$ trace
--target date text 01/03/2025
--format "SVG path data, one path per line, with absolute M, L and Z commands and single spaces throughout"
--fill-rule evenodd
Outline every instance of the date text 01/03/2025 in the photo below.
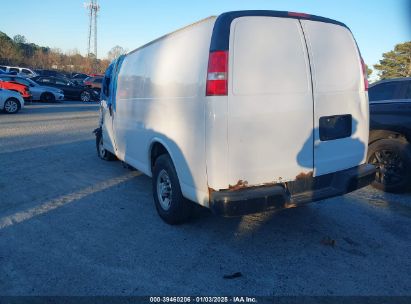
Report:
M 179 296 L 167 297 L 150 297 L 150 303 L 257 303 L 256 298 L 252 297 L 245 297 L 241 296 L 233 297 L 221 297 L 203 296 L 205 297 L 199 296 L 193 297 L 187 296 L 177 297 Z

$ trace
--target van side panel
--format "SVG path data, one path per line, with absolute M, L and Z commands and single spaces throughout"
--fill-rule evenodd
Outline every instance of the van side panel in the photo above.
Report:
M 312 135 L 313 119 L 313 107 L 309 61 L 301 27 L 298 19 L 273 17 L 250 16 L 235 18 L 231 24 L 229 58 L 228 128 L 228 183 L 217 187 L 225 190 L 230 185 L 245 183 L 249 186 L 282 182 L 293 180 L 302 173 L 307 174 L 313 170 L 313 139 Z
M 118 77 L 115 127 L 117 150 L 118 157 L 145 173 L 151 176 L 150 150 L 154 142 L 159 142 L 164 145 L 170 154 L 178 175 L 183 195 L 187 198 L 204 205 L 208 206 L 208 194 L 205 155 L 205 87 L 210 41 L 215 18 L 211 18 L 169 35 L 131 53 L 125 57 Z
M 309 51 L 312 72 L 314 93 L 314 174 L 317 176 L 354 167 L 365 162 L 368 142 L 369 126 L 369 120 L 368 97 L 364 87 L 360 57 L 354 38 L 348 28 L 339 25 L 307 20 L 301 20 Z M 320 121 L 322 117 L 341 116 L 352 115 L 351 136 L 332 140 L 320 140 Z

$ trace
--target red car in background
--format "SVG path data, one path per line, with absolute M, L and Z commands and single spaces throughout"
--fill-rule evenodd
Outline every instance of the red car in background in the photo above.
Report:
M 13 91 L 20 93 L 25 101 L 30 101 L 32 96 L 28 86 L 12 81 L 4 81 L 0 80 L 0 88 L 8 90 Z

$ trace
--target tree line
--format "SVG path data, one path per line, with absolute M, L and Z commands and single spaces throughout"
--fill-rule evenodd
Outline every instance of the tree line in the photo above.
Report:
M 11 38 L 4 33 L 0 31 L 0 65 L 26 66 L 38 69 L 54 69 L 68 72 L 99 73 L 104 73 L 111 61 L 127 51 L 118 45 L 111 49 L 108 53 L 107 59 L 96 59 L 94 55 L 82 56 L 76 49 L 63 53 L 59 48 L 51 48 L 37 45 L 33 43 L 29 43 L 25 37 L 21 35 L 17 35 Z M 401 77 L 411 77 L 411 41 L 396 44 L 394 49 L 388 52 L 382 54 L 382 58 L 379 63 L 373 66 L 378 72 L 379 79 L 383 79 Z M 367 66 L 367 72 L 368 78 L 372 73 L 372 69 Z
M 411 41 L 400 43 L 395 45 L 393 50 L 386 52 L 382 54 L 382 58 L 378 64 L 372 65 L 377 72 L 378 80 L 397 78 L 407 77 L 411 77 Z M 370 77 L 373 71 L 369 66 L 366 66 L 367 77 Z
M 17 35 L 11 38 L 4 33 L 0 31 L 0 65 L 20 66 L 33 68 L 36 69 L 51 69 L 69 72 L 80 72 L 88 74 L 93 73 L 104 73 L 104 72 L 110 63 L 110 59 L 96 59 L 94 55 L 90 53 L 90 56 L 82 56 L 79 51 L 75 49 L 65 52 L 57 48 L 51 48 L 37 45 L 33 43 L 29 43 L 25 37 L 21 35 Z

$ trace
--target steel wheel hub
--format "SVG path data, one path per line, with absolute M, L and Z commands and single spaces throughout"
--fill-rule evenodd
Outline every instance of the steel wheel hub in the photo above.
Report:
M 172 193 L 171 182 L 168 174 L 165 170 L 161 170 L 157 178 L 157 194 L 159 202 L 161 206 L 165 211 L 169 210 L 172 202 Z

